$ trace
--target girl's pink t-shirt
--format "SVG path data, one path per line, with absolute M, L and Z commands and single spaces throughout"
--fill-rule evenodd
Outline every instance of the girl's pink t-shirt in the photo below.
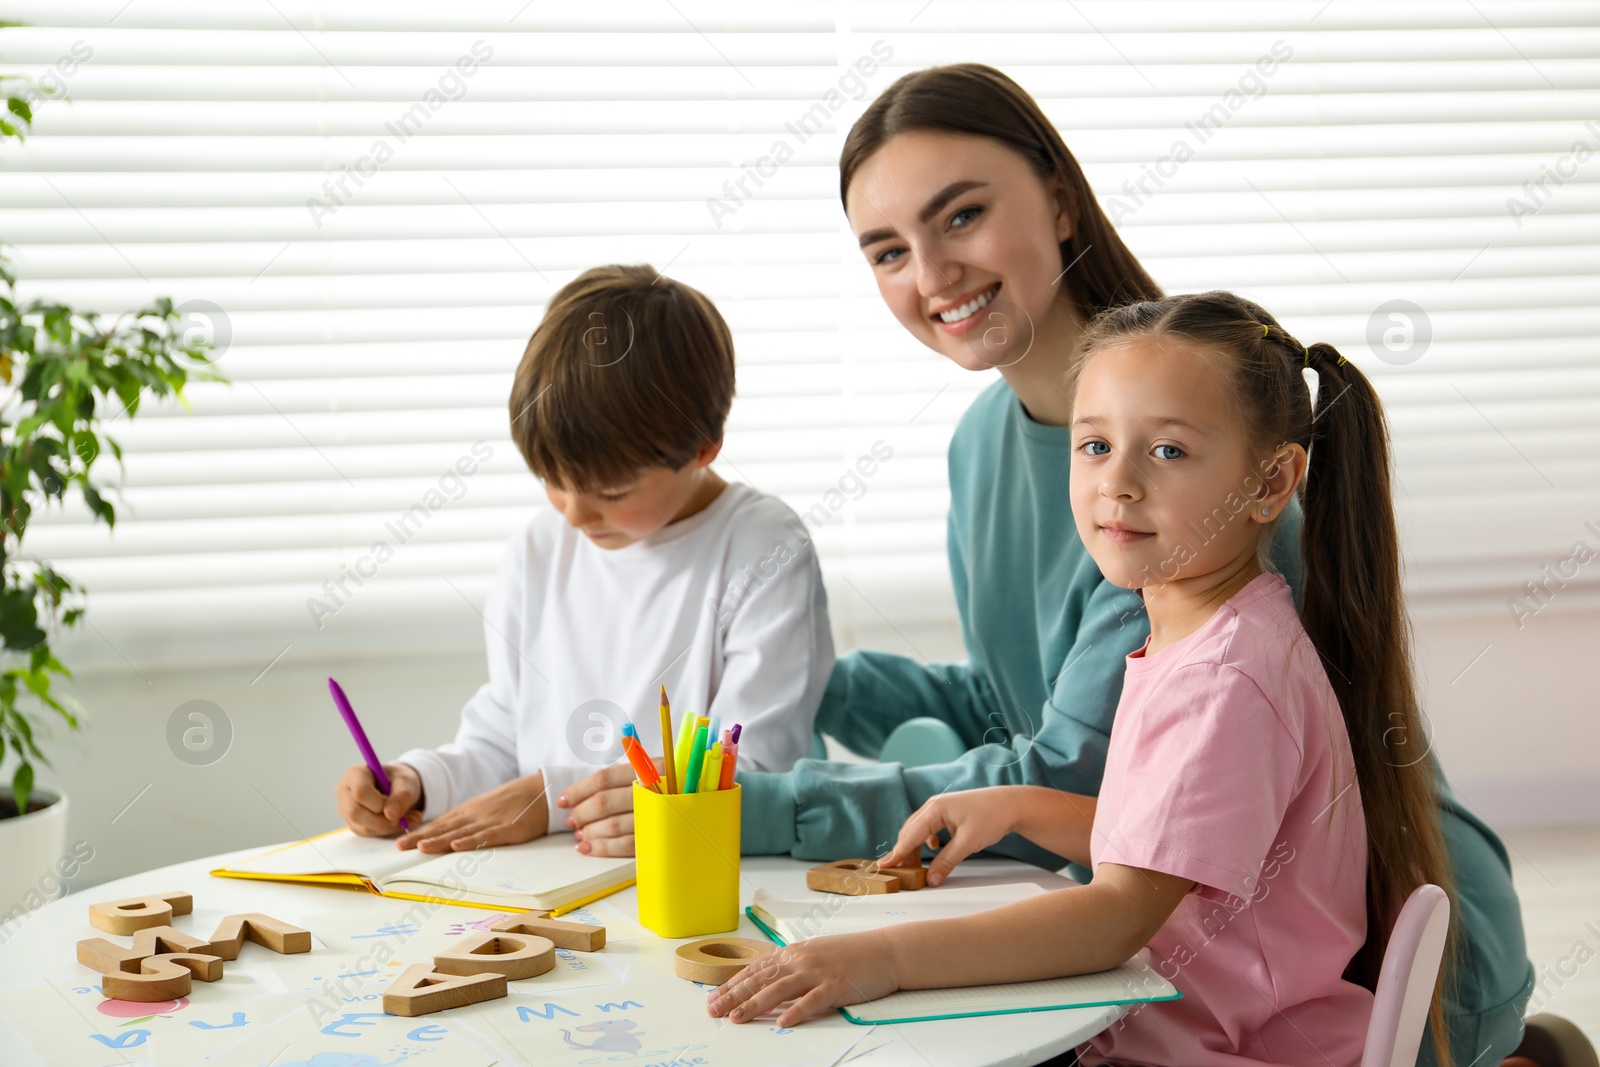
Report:
M 1372 1000 L 1371 992 L 1340 977 L 1365 938 L 1366 833 L 1349 742 L 1339 706 L 1282 576 L 1263 573 L 1228 601 L 1198 630 L 1147 657 L 1143 648 L 1128 656 L 1125 682 L 1113 727 L 1090 846 L 1093 869 L 1105 861 L 1171 874 L 1197 883 L 1148 944 L 1149 962 L 1184 993 L 1181 1000 L 1140 1005 L 1080 1049 L 1081 1063 L 1199 1067 L 1259 1064 L 1352 1067 L 1360 1062 Z

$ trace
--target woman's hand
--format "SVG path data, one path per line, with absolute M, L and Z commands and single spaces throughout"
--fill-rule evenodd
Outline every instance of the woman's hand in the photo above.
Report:
M 878 860 L 879 867 L 920 866 L 920 849 L 924 844 L 940 851 L 928 865 L 928 883 L 933 886 L 939 885 L 963 859 L 1014 832 L 1018 824 L 1020 798 L 1014 789 L 1002 786 L 940 794 L 931 798 L 905 821 L 893 850 Z M 949 831 L 951 840 L 940 848 L 939 831 Z
M 351 766 L 335 786 L 339 812 L 351 831 L 360 836 L 386 837 L 402 833 L 400 822 L 403 817 L 413 829 L 422 823 L 423 788 L 420 777 L 414 768 L 405 763 L 387 763 L 382 765 L 392 788 L 387 796 L 378 790 L 373 774 L 365 764 Z
M 794 1001 L 777 1017 L 776 1024 L 785 1028 L 839 1007 L 878 999 L 900 989 L 893 948 L 888 930 L 867 933 L 819 937 L 781 948 L 748 966 L 715 990 L 708 1000 L 708 1013 L 714 1017 L 727 1016 L 731 1022 L 742 1023 L 763 1015 L 787 1001 Z
M 623 763 L 607 767 L 582 779 L 557 798 L 557 807 L 572 809 L 565 823 L 574 830 L 578 851 L 597 856 L 634 856 L 633 784 L 636 779 L 631 764 Z M 655 761 L 659 771 L 662 762 Z
M 547 830 L 549 816 L 542 773 L 535 773 L 509 782 L 465 802 L 436 819 L 403 835 L 396 844 L 403 849 L 415 847 L 423 853 L 440 853 L 523 843 L 543 836 Z

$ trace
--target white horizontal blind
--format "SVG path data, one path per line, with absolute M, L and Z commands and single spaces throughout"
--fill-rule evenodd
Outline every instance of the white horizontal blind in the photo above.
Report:
M 28 145 L 0 149 L 0 231 L 28 294 L 116 311 L 161 293 L 217 306 L 228 340 L 219 365 L 234 384 L 193 388 L 193 410 L 147 408 L 113 429 L 130 454 L 119 524 L 110 536 L 74 507 L 34 527 L 29 545 L 92 590 L 78 661 L 133 665 L 407 653 L 477 645 L 477 609 L 506 536 L 543 498 L 505 434 L 509 376 L 549 293 L 594 263 L 645 261 L 708 292 L 731 321 L 739 351 L 739 384 L 722 469 L 829 521 L 816 532 L 843 642 L 944 652 L 953 623 L 944 558 L 945 446 L 960 411 L 993 376 L 960 373 L 907 338 L 881 305 L 837 205 L 837 147 L 854 116 L 903 71 L 966 59 L 999 65 L 1041 99 L 1137 254 L 1170 291 L 1233 287 L 1261 301 L 1302 337 L 1334 342 L 1380 382 L 1394 426 L 1412 601 L 1418 612 L 1502 612 L 1525 581 L 1545 581 L 1600 516 L 1600 361 L 1596 357 L 1600 158 L 1575 163 L 1576 141 L 1600 154 L 1600 13 L 1597 3 L 869 3 L 364 4 L 37 0 L 5 4 L 1 16 L 33 27 L 0 31 L 0 68 L 64 84 L 72 102 L 44 101 Z M 1422 356 L 1403 366 L 1378 359 L 1365 340 L 1375 310 L 1395 299 L 1421 307 L 1433 337 Z M 1599 562 L 1555 591 L 1558 607 L 1600 600 Z M 849 473 L 877 440 L 895 453 L 867 479 Z M 749 170 L 779 151 L 793 156 L 756 184 Z M 1513 218 L 1506 201 L 1536 197 L 1535 210 Z M 1522 188 L 1555 169 L 1565 184 Z

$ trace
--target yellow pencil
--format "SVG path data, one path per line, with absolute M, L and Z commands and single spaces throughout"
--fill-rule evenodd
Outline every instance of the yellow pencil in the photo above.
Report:
M 660 722 L 662 742 L 664 754 L 665 790 L 668 794 L 678 793 L 670 714 L 670 706 L 664 684 L 660 688 Z
M 583 907 L 634 885 L 636 880 L 630 879 L 622 884 L 603 890 L 592 895 L 551 910 L 549 917 L 555 918 Z

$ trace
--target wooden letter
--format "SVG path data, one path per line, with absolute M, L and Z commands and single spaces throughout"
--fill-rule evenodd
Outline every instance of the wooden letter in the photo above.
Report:
M 307 931 L 259 913 L 228 915 L 220 923 L 209 944 L 211 952 L 225 960 L 236 960 L 245 940 L 262 945 L 281 954 L 307 953 L 311 948 L 311 935 Z
M 813 890 L 846 895 L 872 895 L 895 892 L 901 888 L 901 880 L 892 874 L 880 872 L 873 860 L 840 860 L 811 868 L 807 872 L 807 887 Z
M 555 944 L 545 937 L 489 931 L 467 936 L 449 951 L 434 956 L 434 970 L 440 973 L 459 976 L 486 973 L 497 973 L 511 980 L 531 978 L 551 970 L 555 964 Z
M 172 891 L 93 904 L 89 908 L 89 921 L 95 928 L 127 937 L 144 928 L 170 925 L 174 915 L 188 914 L 192 911 L 193 899 L 191 894 L 181 891 Z
M 556 947 L 579 951 L 598 951 L 604 948 L 606 935 L 605 927 L 530 915 L 503 919 L 493 924 L 492 930 L 516 934 L 527 934 L 545 938 L 553 942 Z
M 102 993 L 107 998 L 147 1003 L 169 1001 L 190 995 L 191 978 L 196 977 L 203 981 L 214 981 L 222 977 L 222 961 L 215 956 L 186 953 L 168 953 L 152 956 L 142 961 L 139 974 L 111 973 L 104 975 L 101 985 Z
M 880 867 L 879 872 L 895 877 L 899 882 L 899 890 L 904 891 L 910 891 L 919 890 L 927 887 L 927 877 L 926 870 L 919 862 L 916 866 L 900 867 Z
M 507 978 L 502 974 L 489 973 L 466 976 L 454 976 L 437 973 L 427 964 L 417 964 L 407 968 L 383 994 L 382 1007 L 386 1014 L 408 1017 L 415 1017 L 507 996 Z
M 137 950 L 120 946 L 102 938 L 92 938 L 77 942 L 77 961 L 102 974 L 138 973 L 140 961 L 148 955 Z
M 144 928 L 134 934 L 132 948 L 124 948 L 102 938 L 87 939 L 77 943 L 77 960 L 102 974 L 119 973 L 140 974 L 140 961 L 151 956 L 166 953 L 207 953 L 210 949 L 209 942 L 166 926 Z
M 681 978 L 707 985 L 721 985 L 756 960 L 761 959 L 775 950 L 776 946 L 769 942 L 746 938 L 724 936 L 709 938 L 678 946 L 675 952 L 674 971 Z

